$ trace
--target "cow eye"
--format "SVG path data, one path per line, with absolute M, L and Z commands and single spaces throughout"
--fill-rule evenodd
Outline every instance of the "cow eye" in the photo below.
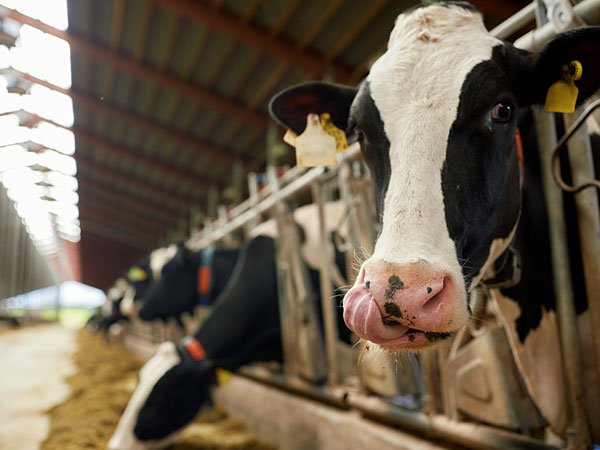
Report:
M 491 113 L 491 117 L 494 122 L 498 122 L 502 123 L 510 121 L 512 117 L 513 109 L 511 105 L 507 103 L 502 102 L 497 104 L 492 108 Z
M 355 121 L 351 119 L 349 122 L 346 133 L 349 138 L 353 141 L 362 141 L 364 138 L 364 134 L 363 132 Z

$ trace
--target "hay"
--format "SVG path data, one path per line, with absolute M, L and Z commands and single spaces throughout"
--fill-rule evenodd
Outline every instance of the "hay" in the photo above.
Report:
M 93 334 L 82 330 L 78 335 L 79 349 L 74 356 L 74 362 L 78 369 L 76 374 L 66 380 L 73 392 L 66 402 L 50 410 L 51 424 L 49 436 L 42 446 L 42 450 L 60 450 L 105 449 L 107 444 L 136 385 L 137 374 L 143 363 L 136 359 L 119 343 L 105 343 L 100 334 Z M 210 410 L 199 414 L 198 418 L 188 427 L 170 448 L 170 450 L 273 450 L 273 447 L 259 441 L 247 432 L 241 424 L 214 410 Z

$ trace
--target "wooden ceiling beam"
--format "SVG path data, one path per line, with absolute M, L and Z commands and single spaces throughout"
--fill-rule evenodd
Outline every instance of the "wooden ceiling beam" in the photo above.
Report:
M 77 152 L 75 156 L 78 169 L 78 173 L 77 177 L 86 180 L 92 175 L 103 184 L 114 184 L 114 182 L 129 186 L 139 192 L 145 192 L 150 196 L 159 199 L 167 200 L 175 207 L 182 209 L 186 209 L 195 201 L 191 196 L 167 190 L 163 186 L 132 174 L 126 175 L 117 171 L 112 167 L 103 164 L 94 160 L 88 156 L 84 156 L 82 152 Z
M 83 199 L 88 198 L 98 198 L 98 200 L 110 204 L 119 204 L 124 206 L 132 212 L 140 215 L 149 219 L 153 218 L 168 225 L 176 225 L 178 220 L 186 218 L 185 215 L 166 208 L 161 208 L 151 203 L 148 203 L 138 197 L 133 196 L 107 188 L 91 182 L 79 183 L 78 193 L 83 194 Z
M 107 239 L 116 243 L 125 244 L 145 252 L 152 250 L 157 245 L 155 240 L 148 240 L 130 232 L 114 228 L 93 220 L 84 218 L 80 220 L 82 227 L 82 237 L 84 240 L 87 233 L 92 234 L 102 239 Z
M 274 40 L 269 31 L 249 23 L 242 23 L 237 16 L 222 10 L 217 10 L 205 1 L 191 0 L 151 0 L 156 4 L 165 9 L 224 33 L 237 40 L 253 47 L 278 59 L 284 60 L 291 65 L 301 67 L 307 71 L 322 75 L 327 70 L 328 64 L 322 56 L 316 52 L 306 49 L 298 49 L 296 44 L 282 38 Z M 336 73 L 336 79 L 345 80 L 351 75 L 351 69 L 339 63 L 333 63 L 332 66 Z
M 80 213 L 80 217 L 85 218 L 90 218 L 98 222 L 106 224 L 108 226 L 114 227 L 135 233 L 150 240 L 157 240 L 164 236 L 167 230 L 165 227 L 158 228 L 152 225 L 144 224 L 139 221 L 131 220 L 131 217 L 125 217 L 117 210 L 105 207 L 96 207 L 99 205 L 81 203 L 79 206 Z
M 125 123 L 140 129 L 147 133 L 151 133 L 180 146 L 190 147 L 198 156 L 209 158 L 218 163 L 229 166 L 235 162 L 236 158 L 223 148 L 216 147 L 204 141 L 189 134 L 179 132 L 171 127 L 167 126 L 156 120 L 144 116 L 132 110 L 120 107 L 82 92 L 73 88 L 65 89 L 41 79 L 28 74 L 23 74 L 24 78 L 32 82 L 64 94 L 70 96 L 75 103 L 96 113 L 102 114 L 113 120 Z M 242 163 L 247 171 L 253 171 L 257 169 L 257 165 L 245 159 Z
M 175 206 L 172 199 L 168 197 L 168 194 L 160 198 L 153 198 L 147 192 L 131 191 L 127 188 L 115 184 L 113 180 L 109 180 L 105 183 L 99 182 L 87 175 L 82 175 L 81 172 L 78 176 L 79 184 L 78 191 L 84 190 L 111 200 L 122 201 L 132 205 L 139 205 L 149 211 L 158 211 L 169 220 L 177 220 L 188 215 L 189 209 L 187 205 L 183 207 Z
M 137 77 L 151 81 L 161 88 L 175 92 L 202 107 L 215 110 L 221 114 L 231 117 L 263 130 L 267 128 L 270 121 L 266 115 L 219 95 L 195 83 L 189 82 L 168 73 L 159 71 L 149 65 L 134 60 L 124 55 L 112 52 L 109 48 L 96 44 L 71 32 L 60 30 L 42 22 L 20 13 L 15 10 L 10 9 L 6 12 L 8 17 L 21 23 L 26 24 L 64 40 L 70 44 L 72 50 L 86 55 L 92 59 L 119 69 Z
M 163 174 L 185 182 L 192 186 L 192 192 L 198 193 L 198 189 L 208 189 L 212 187 L 224 187 L 193 172 L 171 164 L 167 164 L 134 149 L 121 144 L 101 137 L 79 127 L 70 128 L 77 138 L 86 144 L 100 147 L 110 154 L 125 158 L 130 160 L 136 164 L 141 164 L 149 168 L 159 171 Z

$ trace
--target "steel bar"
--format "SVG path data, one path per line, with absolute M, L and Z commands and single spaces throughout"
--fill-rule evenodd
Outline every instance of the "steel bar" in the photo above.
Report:
M 490 33 L 494 36 L 500 39 L 505 39 L 521 29 L 524 26 L 534 19 L 536 4 L 532 2 L 511 17 L 500 24 L 491 30 Z
M 312 186 L 312 194 L 313 202 L 318 204 L 320 247 L 321 252 L 320 261 L 321 265 L 319 269 L 321 294 L 321 306 L 323 318 L 324 332 L 324 336 L 328 366 L 328 382 L 331 386 L 340 382 L 340 375 L 337 360 L 336 346 L 337 338 L 337 322 L 334 304 L 331 300 L 333 294 L 331 282 L 331 264 L 336 262 L 332 262 L 329 256 L 329 251 L 331 248 L 331 243 L 327 235 L 325 211 L 325 204 L 328 200 L 326 187 L 321 183 L 314 182 Z
M 471 449 L 492 450 L 504 450 L 508 449 L 515 450 L 557 450 L 556 447 L 547 445 L 535 439 L 484 425 L 453 421 L 441 415 L 436 414 L 428 415 L 422 413 L 406 411 L 391 405 L 375 397 L 369 397 L 361 395 L 349 394 L 347 398 L 348 404 L 372 418 L 423 434 L 429 438 L 434 438 L 458 444 Z
M 560 335 L 563 366 L 569 407 L 568 413 L 569 421 L 567 433 L 569 448 L 576 449 L 588 448 L 590 437 L 583 405 L 583 389 L 580 378 L 581 370 L 581 361 L 579 339 L 577 330 L 567 240 L 562 193 L 555 183 L 550 172 L 551 162 L 551 155 L 550 151 L 556 144 L 556 133 L 553 115 L 541 110 L 534 110 L 535 114 L 541 166 L 547 170 L 542 170 L 542 179 L 548 212 L 553 270 L 553 278 Z
M 591 317 L 592 346 L 595 357 L 597 379 L 596 382 L 600 382 L 600 224 L 598 190 L 593 188 L 584 190 L 575 194 L 575 199 L 582 257 L 589 312 Z M 585 127 L 581 127 L 568 143 L 568 153 L 574 185 L 594 178 L 594 168 L 590 138 Z M 563 114 L 566 129 L 572 126 L 576 120 L 576 114 Z
M 192 249 L 196 249 L 203 248 L 220 239 L 224 236 L 241 227 L 254 218 L 257 214 L 261 214 L 270 210 L 276 204 L 276 196 L 272 194 L 270 194 L 258 202 L 251 210 L 247 210 L 240 212 L 236 215 L 232 212 L 230 220 L 225 227 L 200 234 L 189 239 L 186 244 Z M 288 199 L 300 192 L 305 192 L 315 180 L 319 179 L 327 170 L 323 167 L 316 167 L 308 170 L 303 169 L 302 174 L 281 188 L 280 192 L 276 195 L 283 199 Z M 358 145 L 354 144 L 344 154 L 338 155 L 338 162 L 341 163 L 346 160 L 353 160 L 359 157 L 360 153 Z M 283 184 L 285 177 L 279 182 Z M 336 171 L 335 167 L 329 171 Z
M 547 24 L 528 33 L 515 41 L 514 45 L 518 48 L 530 51 L 537 51 L 557 33 L 555 27 L 550 23 Z M 596 24 L 600 23 L 600 0 L 585 0 L 574 6 L 575 13 L 588 24 Z

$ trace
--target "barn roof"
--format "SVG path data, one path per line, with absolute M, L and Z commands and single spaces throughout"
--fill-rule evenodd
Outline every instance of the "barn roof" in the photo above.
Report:
M 66 91 L 74 100 L 76 148 L 80 202 L 82 282 L 104 288 L 131 263 L 165 241 L 182 235 L 189 226 L 191 209 L 205 210 L 211 188 L 222 195 L 231 183 L 232 167 L 237 164 L 247 171 L 263 171 L 266 160 L 266 136 L 271 123 L 266 110 L 269 98 L 280 89 L 305 80 L 323 78 L 353 84 L 365 75 L 372 59 L 383 50 L 397 14 L 416 3 L 410 0 L 332 0 L 327 2 L 291 0 L 68 0 L 69 28 L 65 33 L 12 11 L 12 17 L 68 40 L 72 54 L 72 88 Z M 497 24 L 530 2 L 523 0 L 498 1 L 482 0 L 473 2 L 483 12 L 489 26 Z

